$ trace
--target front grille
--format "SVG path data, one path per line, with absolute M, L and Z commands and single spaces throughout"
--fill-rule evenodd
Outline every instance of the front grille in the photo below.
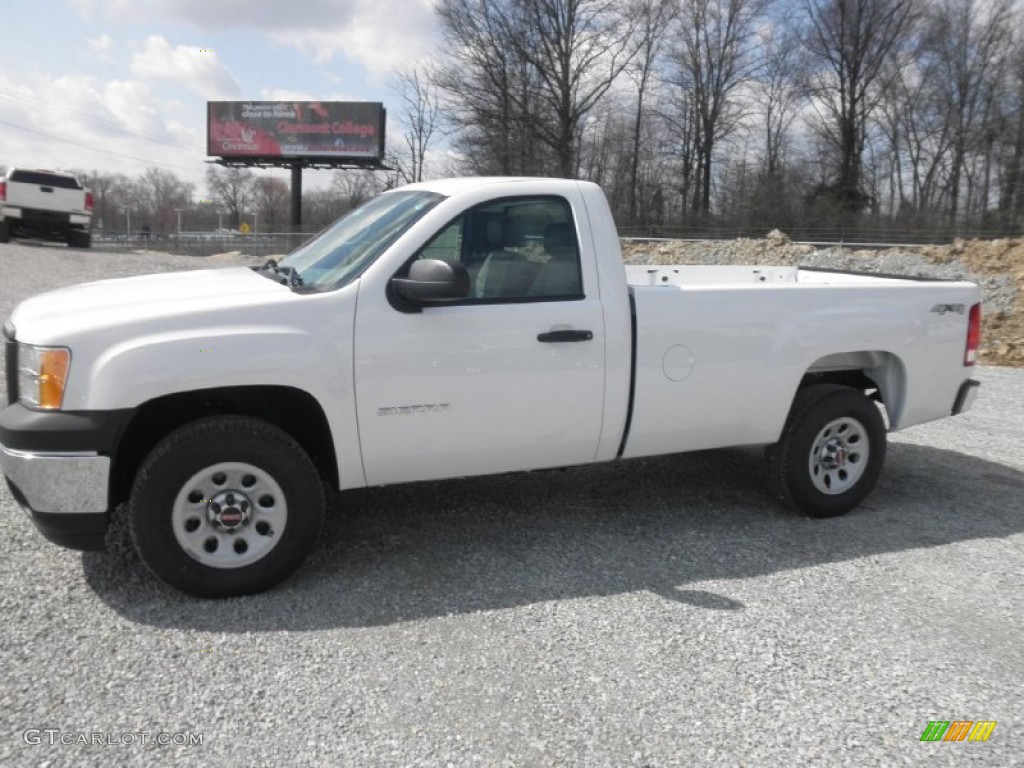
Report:
M 9 319 L 3 325 L 3 334 L 7 405 L 13 404 L 18 398 L 17 346 L 14 339 L 15 330 Z

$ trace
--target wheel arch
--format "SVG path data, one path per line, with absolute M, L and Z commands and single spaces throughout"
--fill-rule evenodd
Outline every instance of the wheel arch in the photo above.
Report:
M 110 492 L 110 508 L 128 500 L 135 475 L 150 450 L 164 437 L 176 428 L 200 418 L 217 415 L 244 415 L 262 419 L 282 429 L 294 438 L 310 456 L 322 480 L 337 488 L 339 481 L 337 460 L 330 426 L 320 403 L 308 392 L 290 386 L 261 385 L 253 386 L 215 388 L 164 395 L 140 404 L 122 432 L 112 456 Z
M 901 358 L 889 351 L 857 351 L 831 354 L 819 358 L 810 365 L 802 378 L 797 391 L 822 383 L 833 383 L 852 388 L 865 393 L 875 389 L 873 397 L 884 406 L 890 429 L 898 429 L 905 405 L 906 391 L 906 368 Z

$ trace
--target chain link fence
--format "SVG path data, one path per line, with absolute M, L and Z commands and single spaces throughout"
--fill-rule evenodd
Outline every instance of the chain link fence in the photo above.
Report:
M 310 231 L 247 234 L 224 232 L 142 233 L 107 232 L 93 231 L 93 245 L 104 250 L 123 251 L 149 250 L 200 256 L 237 251 L 256 256 L 273 256 L 287 254 L 315 235 L 317 230 Z M 785 233 L 790 241 L 822 247 L 845 245 L 860 247 L 885 247 L 905 245 L 933 245 L 948 244 L 957 238 L 970 239 L 1021 238 L 1024 232 L 997 232 L 989 230 L 939 231 L 932 229 L 859 228 L 855 230 L 807 227 L 788 229 Z M 726 227 L 648 226 L 633 226 L 620 228 L 620 236 L 624 239 L 638 241 L 681 240 L 699 241 L 765 238 L 768 233 L 764 228 Z

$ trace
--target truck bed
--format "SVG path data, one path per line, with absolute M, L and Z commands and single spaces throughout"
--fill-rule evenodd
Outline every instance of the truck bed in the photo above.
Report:
M 884 382 L 892 395 L 886 404 L 892 430 L 950 415 L 960 384 L 970 375 L 962 363 L 969 309 L 979 299 L 977 286 L 970 283 L 774 266 L 630 265 L 625 268 L 635 308 L 636 360 L 632 420 L 623 455 L 628 457 L 747 444 L 765 444 L 777 441 L 789 404 L 804 374 L 857 367 L 873 380 Z
M 927 278 L 789 266 L 717 265 L 625 265 L 627 281 L 631 286 L 680 286 L 744 284 L 813 284 L 817 285 L 840 284 L 866 284 L 897 283 L 905 281 L 935 281 L 935 278 Z

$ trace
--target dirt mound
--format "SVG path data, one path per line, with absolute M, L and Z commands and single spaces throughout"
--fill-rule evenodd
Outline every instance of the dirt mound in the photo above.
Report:
M 959 263 L 976 273 L 1004 276 L 1012 280 L 1016 287 L 1016 295 L 1011 306 L 986 315 L 983 320 L 983 333 L 980 357 L 985 362 L 1002 365 L 1024 366 L 1024 239 L 968 240 L 957 239 L 949 246 L 929 246 L 921 249 L 922 254 L 931 261 L 942 264 Z

